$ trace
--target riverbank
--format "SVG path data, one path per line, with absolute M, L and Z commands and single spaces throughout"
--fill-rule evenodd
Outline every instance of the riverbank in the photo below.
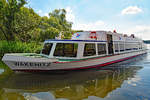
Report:
M 0 58 L 2 58 L 5 53 L 40 53 L 40 51 L 42 48 L 42 44 L 34 42 L 27 43 L 27 42 L 13 41 L 8 41 L 10 42 L 4 41 L 0 41 Z

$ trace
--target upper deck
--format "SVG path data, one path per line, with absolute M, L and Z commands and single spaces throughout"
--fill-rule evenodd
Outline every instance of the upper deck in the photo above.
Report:
M 109 31 L 85 31 L 83 32 L 78 32 L 73 34 L 71 39 L 70 40 L 66 40 L 56 39 L 47 40 L 44 42 L 69 42 L 67 41 L 72 42 L 107 42 L 108 40 L 107 35 L 112 35 L 112 41 L 117 42 L 142 42 L 142 40 L 136 37 L 132 34 L 131 36 L 127 36 L 126 34 L 117 33 Z

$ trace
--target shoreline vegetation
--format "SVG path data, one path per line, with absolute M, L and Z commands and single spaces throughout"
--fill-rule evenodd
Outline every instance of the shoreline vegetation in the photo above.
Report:
M 31 42 L 29 43 L 18 41 L 10 41 L 8 42 L 4 40 L 5 41 L 0 41 L 0 58 L 2 58 L 5 53 L 40 53 L 41 50 L 43 45 L 42 43 Z
M 7 72 L 5 73 L 12 73 L 11 69 L 1 61 L 1 60 L 5 53 L 40 53 L 41 49 L 42 49 L 43 43 L 37 42 L 39 43 L 35 42 L 31 42 L 29 43 L 18 41 L 10 41 L 2 40 L 4 41 L 0 41 L 0 68 L 4 69 L 5 72 L 3 73 Z
M 55 39 L 55 37 L 58 37 L 60 33 L 62 34 L 61 37 L 63 39 L 70 39 L 73 33 L 78 31 L 72 30 L 72 22 L 68 22 L 66 18 L 66 13 L 67 13 L 65 9 L 56 9 L 51 12 L 49 12 L 48 16 L 41 16 L 30 7 L 26 5 L 28 5 L 28 0 L 0 0 L 0 60 L 4 54 L 7 53 L 39 53 L 42 48 L 42 43 L 47 39 Z

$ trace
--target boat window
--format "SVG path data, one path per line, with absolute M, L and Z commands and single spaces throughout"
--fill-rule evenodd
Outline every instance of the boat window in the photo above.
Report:
M 118 43 L 116 43 L 114 44 L 115 50 L 115 52 L 119 52 L 119 47 Z
M 142 44 L 140 43 L 139 45 L 139 49 L 142 49 Z
M 96 50 L 95 43 L 86 43 L 84 49 L 84 54 L 82 55 L 87 56 L 91 56 L 96 55 Z
M 42 50 L 42 54 L 49 55 L 50 52 L 53 44 L 51 43 L 45 43 L 43 49 Z
M 97 45 L 98 49 L 98 55 L 106 54 L 106 44 L 102 44 L 98 43 Z
M 136 50 L 136 43 L 131 43 L 131 47 L 133 48 L 130 49 L 135 50 Z
M 126 51 L 131 50 L 132 50 L 131 46 L 130 45 L 132 44 L 126 43 L 125 44 L 125 49 Z
M 120 48 L 120 52 L 123 52 L 124 50 L 124 44 L 119 44 Z
M 77 52 L 78 44 L 76 43 L 57 43 L 56 48 L 54 54 L 54 56 L 67 57 L 76 57 L 77 56 Z

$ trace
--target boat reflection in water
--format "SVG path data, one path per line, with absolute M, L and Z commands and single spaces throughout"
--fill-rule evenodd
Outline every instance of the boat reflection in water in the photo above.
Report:
M 128 80 L 129 78 L 133 78 L 137 71 L 143 67 L 136 66 L 132 66 L 127 64 L 123 64 L 124 66 L 117 64 L 119 65 L 113 65 L 103 68 L 91 70 L 82 71 L 74 72 L 76 71 L 64 73 L 42 74 L 20 73 L 11 75 L 8 79 L 4 84 L 0 83 L 1 84 L 0 95 L 0 100 L 27 100 L 57 100 L 61 98 L 61 100 L 82 100 L 88 98 L 89 96 L 93 96 L 97 97 L 104 98 L 110 93 L 114 90 L 121 87 L 125 80 Z

